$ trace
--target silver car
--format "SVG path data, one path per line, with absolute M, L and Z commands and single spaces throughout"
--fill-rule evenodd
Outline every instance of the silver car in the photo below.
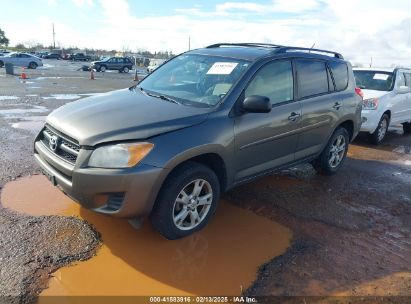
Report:
M 39 66 L 43 66 L 43 64 L 42 59 L 39 58 L 33 55 L 25 53 L 14 52 L 6 55 L 2 57 L 0 57 L 0 68 L 4 66 L 7 63 L 11 63 L 15 66 L 26 67 L 33 69 L 35 69 Z

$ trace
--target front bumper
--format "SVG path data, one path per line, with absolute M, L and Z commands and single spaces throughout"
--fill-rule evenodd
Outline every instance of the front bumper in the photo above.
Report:
M 361 117 L 362 115 L 362 121 L 361 130 L 359 131 L 363 132 L 374 133 L 378 126 L 381 116 L 378 111 L 374 110 L 362 110 Z
M 35 152 L 34 156 L 36 161 L 40 166 L 47 177 L 66 194 L 86 208 L 93 210 L 97 212 L 123 218 L 138 218 L 146 216 L 150 214 L 159 190 L 167 174 L 167 169 L 141 164 L 133 168 L 123 169 L 110 169 L 90 168 L 86 166 L 87 161 L 93 151 L 87 150 L 81 150 L 75 165 L 72 164 L 55 154 L 41 141 L 36 141 L 34 148 Z

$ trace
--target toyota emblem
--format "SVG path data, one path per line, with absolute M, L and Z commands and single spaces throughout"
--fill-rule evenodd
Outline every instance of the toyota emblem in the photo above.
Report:
M 49 142 L 49 148 L 53 151 L 55 152 L 57 149 L 59 145 L 59 138 L 55 135 L 54 135 L 50 137 Z

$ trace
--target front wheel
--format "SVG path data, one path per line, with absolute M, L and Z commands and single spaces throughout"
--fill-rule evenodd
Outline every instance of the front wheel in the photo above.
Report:
M 384 139 L 388 129 L 389 123 L 389 116 L 386 114 L 384 114 L 381 118 L 377 128 L 372 134 L 369 134 L 369 139 L 371 143 L 375 145 L 379 145 L 383 140 Z
M 160 192 L 150 217 L 152 224 L 162 235 L 168 239 L 178 239 L 189 235 L 203 228 L 207 223 L 216 210 L 220 195 L 220 188 L 219 181 L 215 173 L 208 167 L 198 163 L 192 162 L 188 162 L 172 172 L 165 182 Z
M 123 70 L 124 73 L 128 73 L 129 72 L 129 68 L 128 67 L 124 67 Z
M 105 67 L 107 66 L 101 66 L 99 69 L 100 72 L 105 72 L 107 68 Z
M 406 122 L 408 123 L 403 123 L 403 130 L 405 134 L 411 134 L 411 122 Z
M 327 145 L 322 152 L 318 158 L 312 162 L 312 164 L 316 170 L 322 172 L 326 174 L 333 174 L 337 172 L 343 164 L 345 160 L 348 149 L 349 143 L 349 135 L 346 129 L 340 126 L 334 133 L 331 137 Z
M 0 67 L 1 69 L 4 65 L 3 61 L 0 60 Z

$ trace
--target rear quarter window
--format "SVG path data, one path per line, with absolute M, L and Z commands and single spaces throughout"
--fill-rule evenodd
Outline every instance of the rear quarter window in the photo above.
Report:
M 298 87 L 299 97 L 304 98 L 329 92 L 329 84 L 327 75 L 327 71 L 325 62 L 320 61 L 308 60 L 304 60 L 296 60 L 297 76 Z
M 346 63 L 344 62 L 337 62 L 331 61 L 333 62 L 329 62 L 329 64 L 334 79 L 336 90 L 339 91 L 344 90 L 348 85 L 348 67 Z

